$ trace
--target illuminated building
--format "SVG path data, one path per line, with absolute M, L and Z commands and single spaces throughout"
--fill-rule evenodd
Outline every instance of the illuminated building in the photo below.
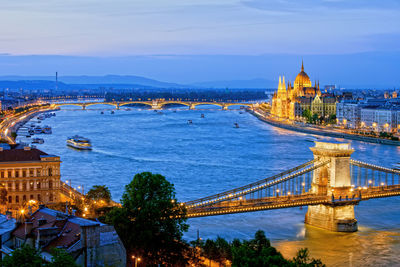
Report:
M 304 111 L 308 109 L 314 114 L 318 114 L 318 116 L 327 116 L 336 114 L 336 98 L 322 95 L 320 89 L 319 82 L 315 82 L 313 86 L 309 77 L 304 70 L 304 66 L 302 61 L 301 72 L 297 75 L 293 84 L 289 82 L 286 84 L 284 76 L 279 78 L 278 90 L 274 94 L 272 100 L 271 114 L 277 117 L 286 119 L 295 120 L 301 119 Z
M 25 147 L 11 147 L 7 145 L 0 146 L 0 185 L 7 190 L 7 208 L 15 210 L 23 206 L 30 200 L 34 200 L 40 203 L 48 204 L 55 203 L 60 201 L 60 157 L 48 154 L 35 148 Z

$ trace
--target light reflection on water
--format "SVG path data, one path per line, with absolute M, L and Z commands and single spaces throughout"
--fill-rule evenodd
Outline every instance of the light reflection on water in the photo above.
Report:
M 262 179 L 305 162 L 313 158 L 309 147 L 314 145 L 306 134 L 292 132 L 269 126 L 246 113 L 240 114 L 238 110 L 232 111 L 210 110 L 179 110 L 175 113 L 171 110 L 164 110 L 161 114 L 148 110 L 117 111 L 112 116 L 108 110 L 102 116 L 99 110 L 85 110 L 60 110 L 56 116 L 45 120 L 41 125 L 51 125 L 54 134 L 39 136 L 45 139 L 45 144 L 37 146 L 46 152 L 61 156 L 62 164 L 62 180 L 71 180 L 74 186 L 84 184 L 86 189 L 96 184 L 104 184 L 108 185 L 115 200 L 119 201 L 125 184 L 129 183 L 135 173 L 149 171 L 162 174 L 175 185 L 178 200 L 185 201 L 224 191 Z M 214 238 L 219 235 L 228 239 L 238 238 L 245 239 L 251 238 L 257 230 L 262 229 L 285 256 L 292 257 L 299 247 L 308 247 L 313 257 L 320 258 L 330 266 L 371 266 L 394 265 L 399 262 L 400 249 L 399 244 L 400 212 L 399 197 L 362 202 L 356 209 L 360 232 L 348 234 L 332 233 L 310 227 L 305 227 L 303 222 L 306 209 L 295 208 L 201 218 L 189 219 L 190 229 L 185 238 L 189 240 L 195 239 L 198 228 L 202 238 Z M 400 151 L 397 147 L 351 141 L 352 145 L 356 150 L 352 158 L 389 167 L 400 160 Z M 65 139 L 75 133 L 92 139 L 94 149 L 90 152 L 75 151 L 65 146 Z M 241 126 L 237 129 L 232 126 L 236 122 Z M 187 124 L 187 120 L 194 120 L 192 125 Z M 331 138 L 321 138 L 321 140 L 335 140 Z M 201 113 L 205 115 L 204 119 L 200 118 Z

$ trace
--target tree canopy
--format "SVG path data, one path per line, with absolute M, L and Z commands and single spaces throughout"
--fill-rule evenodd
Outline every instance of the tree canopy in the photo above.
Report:
M 136 174 L 131 182 L 125 188 L 121 201 L 123 207 L 116 207 L 106 215 L 106 222 L 113 225 L 124 243 L 129 259 L 132 255 L 142 258 L 145 264 L 152 265 L 162 264 L 168 266 L 184 265 L 187 261 L 188 245 L 182 240 L 183 232 L 187 231 L 188 226 L 185 222 L 185 208 L 177 202 L 174 186 L 161 175 L 148 172 Z
M 16 267 L 14 266 L 22 267 L 78 267 L 71 255 L 64 250 L 60 249 L 54 249 L 51 251 L 53 256 L 51 262 L 46 262 L 40 254 L 40 251 L 27 245 L 25 245 L 20 248 L 14 250 L 11 255 L 7 255 L 1 260 L 0 265 L 2 267 Z
M 108 203 L 111 199 L 111 195 L 110 191 L 106 185 L 94 185 L 88 192 L 86 195 L 87 199 L 91 199 L 96 201 L 103 200 Z

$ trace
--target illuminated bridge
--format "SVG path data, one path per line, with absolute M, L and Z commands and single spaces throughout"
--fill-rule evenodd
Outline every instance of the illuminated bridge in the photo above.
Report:
M 354 206 L 363 201 L 375 198 L 380 198 L 400 195 L 400 171 L 358 161 L 351 159 L 351 155 L 354 151 L 347 143 L 333 143 L 315 142 L 316 146 L 310 148 L 314 154 L 314 159 L 294 168 L 256 182 L 221 193 L 184 203 L 187 210 L 187 217 L 189 218 L 258 211 L 274 209 L 308 206 L 305 222 L 312 225 L 334 231 L 352 232 L 357 230 L 357 221 L 354 214 Z
M 216 102 L 187 101 L 165 100 L 150 100 L 146 101 L 122 101 L 102 102 L 98 101 L 90 102 L 60 102 L 50 103 L 53 107 L 68 106 L 78 106 L 85 110 L 87 107 L 95 105 L 109 105 L 119 109 L 124 106 L 131 105 L 144 105 L 148 106 L 152 109 L 161 109 L 167 105 L 179 105 L 188 106 L 190 110 L 195 108 L 200 105 L 215 105 L 220 107 L 225 110 L 229 108 L 228 107 L 237 105 L 241 106 L 245 106 L 252 107 L 257 104 L 241 102 L 220 102 L 214 101 Z

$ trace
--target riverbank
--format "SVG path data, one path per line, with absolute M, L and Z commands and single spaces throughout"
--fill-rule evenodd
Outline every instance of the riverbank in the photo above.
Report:
M 359 135 L 333 131 L 334 130 L 322 129 L 318 129 L 313 127 L 307 126 L 301 126 L 290 124 L 284 123 L 273 119 L 269 117 L 265 112 L 255 109 L 253 110 L 249 110 L 248 112 L 256 117 L 260 120 L 265 122 L 273 126 L 293 131 L 311 134 L 330 137 L 347 139 L 352 140 L 374 143 L 389 145 L 400 146 L 400 141 L 378 138 L 363 136 Z
M 1 139 L 5 140 L 6 141 L 10 144 L 15 144 L 15 139 L 12 135 L 13 132 L 17 132 L 19 128 L 34 117 L 42 113 L 56 111 L 56 109 L 49 108 L 49 106 L 44 107 L 46 108 L 41 107 L 33 108 L 33 110 L 28 111 L 24 113 L 14 115 L 3 120 L 0 124 L 0 133 Z

